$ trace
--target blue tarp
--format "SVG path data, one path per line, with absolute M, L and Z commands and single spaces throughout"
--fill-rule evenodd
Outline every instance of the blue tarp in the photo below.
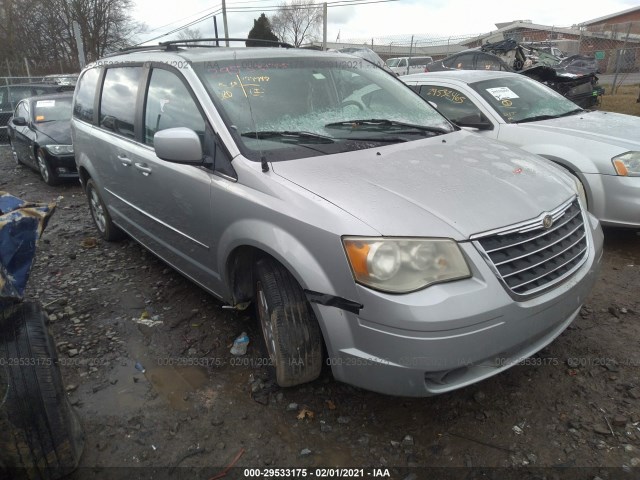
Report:
M 33 203 L 27 202 L 0 190 L 0 310 L 5 305 L 22 300 L 35 255 L 36 243 L 44 230 L 50 217 L 55 209 L 55 204 Z

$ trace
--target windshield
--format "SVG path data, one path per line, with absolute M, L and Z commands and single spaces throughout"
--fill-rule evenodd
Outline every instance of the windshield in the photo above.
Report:
M 55 121 L 70 121 L 72 109 L 72 97 L 67 98 L 50 99 L 36 100 L 34 103 L 35 106 L 33 114 L 34 121 L 37 123 L 41 123 Z
M 400 61 L 400 58 L 391 58 L 386 61 L 386 62 L 389 67 L 397 67 Z
M 347 56 L 323 57 L 276 58 L 193 64 L 221 114 L 229 126 L 241 151 L 250 159 L 259 160 L 263 157 L 273 161 L 378 147 L 385 144 L 410 141 L 453 131 L 451 124 L 411 90 L 390 74 L 362 59 Z
M 507 123 L 516 123 L 524 121 L 531 121 L 559 117 L 582 111 L 577 105 L 539 82 L 523 76 L 505 76 L 471 84 L 470 86 L 482 96 Z

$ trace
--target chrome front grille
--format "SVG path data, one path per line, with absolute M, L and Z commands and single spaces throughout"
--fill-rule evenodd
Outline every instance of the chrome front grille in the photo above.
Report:
M 579 202 L 576 198 L 552 211 L 528 222 L 472 237 L 476 246 L 485 257 L 496 274 L 513 294 L 521 296 L 529 296 L 543 291 L 567 278 L 576 271 L 586 259 L 588 251 L 588 239 Z

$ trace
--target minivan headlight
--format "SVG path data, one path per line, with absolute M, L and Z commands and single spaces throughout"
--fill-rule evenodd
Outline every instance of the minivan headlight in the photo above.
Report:
M 54 155 L 69 154 L 73 154 L 74 152 L 73 145 L 48 145 L 44 147 L 48 152 Z
M 432 284 L 470 277 L 470 271 L 457 243 L 451 239 L 429 238 L 384 238 L 362 237 L 343 237 L 343 243 L 352 272 L 357 282 L 375 289 L 392 293 L 406 293 L 424 288 Z
M 612 160 L 615 169 L 618 175 L 623 176 L 640 176 L 640 152 L 636 151 L 631 151 L 615 157 Z

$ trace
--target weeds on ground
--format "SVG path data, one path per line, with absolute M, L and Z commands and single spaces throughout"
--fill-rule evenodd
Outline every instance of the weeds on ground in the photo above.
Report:
M 624 85 L 619 87 L 614 95 L 612 92 L 611 85 L 602 85 L 605 89 L 605 95 L 601 97 L 600 105 L 597 108 L 598 110 L 614 112 L 640 116 L 640 103 L 636 101 L 640 99 L 640 85 Z

